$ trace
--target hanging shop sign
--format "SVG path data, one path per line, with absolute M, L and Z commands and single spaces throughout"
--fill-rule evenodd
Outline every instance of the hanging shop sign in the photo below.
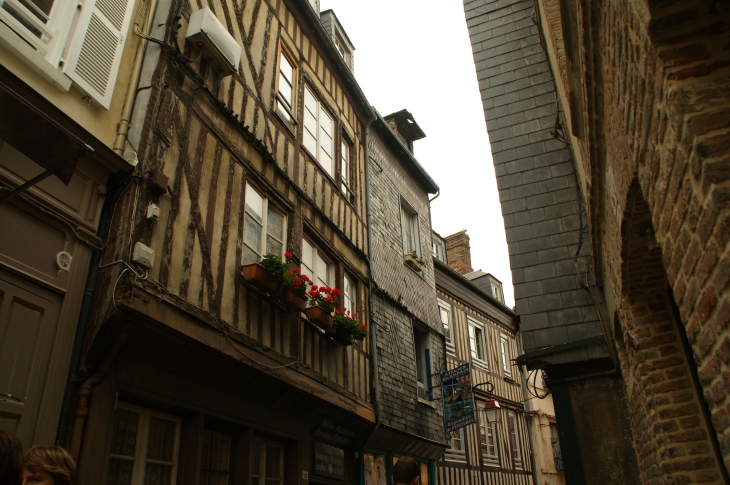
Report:
M 441 374 L 442 398 L 443 396 L 445 429 L 447 433 L 451 433 L 459 429 L 476 422 L 474 402 L 470 373 L 470 364 L 467 363 L 450 371 Z
M 339 425 L 329 420 L 325 419 L 319 427 L 314 431 L 313 436 L 317 440 L 334 445 L 341 446 L 349 446 L 351 442 L 355 437 L 356 433 L 349 429 Z
M 345 454 L 344 450 L 318 441 L 314 441 L 314 474 L 323 477 L 338 479 L 344 479 L 345 475 Z

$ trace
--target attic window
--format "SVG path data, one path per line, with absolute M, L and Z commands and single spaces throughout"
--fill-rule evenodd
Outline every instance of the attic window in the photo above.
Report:
M 350 52 L 345 42 L 342 38 L 338 31 L 335 35 L 335 45 L 339 54 L 348 64 L 350 60 Z

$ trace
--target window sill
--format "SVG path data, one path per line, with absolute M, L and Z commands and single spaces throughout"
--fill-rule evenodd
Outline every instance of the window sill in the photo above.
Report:
M 315 156 L 302 144 L 301 147 L 305 152 L 310 159 L 321 169 L 321 172 L 334 186 L 339 191 L 338 185 L 334 179 L 334 176 L 329 173 L 319 162 Z
M 49 62 L 25 42 L 6 25 L 0 22 L 0 44 L 6 48 L 14 54 L 23 62 L 39 75 L 63 92 L 68 92 L 72 85 L 72 80 Z
M 472 365 L 477 368 L 484 371 L 489 372 L 489 369 L 487 363 L 477 360 L 476 359 L 472 357 Z
M 418 397 L 417 399 L 418 403 L 429 407 L 435 409 L 436 407 L 434 401 L 430 401 L 422 399 L 423 398 Z
M 499 468 L 500 466 L 501 465 L 497 462 L 491 461 L 492 459 L 483 456 L 484 466 Z
M 514 385 L 518 384 L 510 377 L 505 376 L 503 379 L 506 382 L 513 385 Z
M 292 118 L 291 124 L 287 121 L 278 109 L 274 110 L 274 112 L 280 123 L 286 130 L 292 138 L 296 138 L 296 134 L 292 125 L 296 126 L 296 121 Z

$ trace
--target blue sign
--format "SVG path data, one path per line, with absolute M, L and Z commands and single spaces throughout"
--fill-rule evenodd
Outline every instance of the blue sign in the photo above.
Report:
M 475 415 L 475 407 L 470 375 L 470 364 L 466 363 L 450 371 L 443 373 L 441 377 L 442 394 L 444 406 L 444 412 L 445 428 L 448 434 L 460 429 L 476 422 Z

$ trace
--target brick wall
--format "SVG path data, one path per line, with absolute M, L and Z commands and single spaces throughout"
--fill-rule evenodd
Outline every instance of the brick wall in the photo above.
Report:
M 448 263 L 451 268 L 463 275 L 472 272 L 470 248 L 470 239 L 465 230 L 458 233 L 453 234 L 444 238 Z
M 657 483 L 719 482 L 730 464 L 730 8 L 723 2 L 678 0 L 670 2 L 605 0 L 587 3 L 573 0 L 539 0 L 537 17 L 545 39 L 558 90 L 564 125 L 575 161 L 577 183 L 583 188 L 587 229 L 581 241 L 590 248 L 590 265 L 606 297 L 607 314 L 613 316 L 627 395 L 631 407 L 634 440 L 644 480 Z M 518 39 L 520 50 L 533 45 L 538 50 L 537 37 L 520 36 L 531 27 L 532 2 L 484 2 L 479 0 L 464 4 L 502 197 L 519 314 L 522 313 L 524 263 L 516 252 L 510 228 L 526 204 L 512 194 L 535 174 L 534 155 L 517 146 L 517 153 L 511 151 L 523 123 L 517 124 L 525 105 L 533 102 L 546 110 L 545 127 L 554 111 L 548 98 L 529 97 L 548 65 L 536 50 L 526 66 L 530 83 L 516 90 L 512 87 L 522 73 L 508 74 L 521 52 L 508 44 Z M 656 271 L 651 282 L 639 279 L 625 258 L 643 245 L 658 246 L 638 261 Z M 633 219 L 636 201 L 645 200 L 641 243 L 620 237 Z M 516 249 L 539 243 L 541 236 L 523 228 Z M 691 387 L 684 389 L 692 372 L 698 371 L 700 391 L 692 398 Z M 678 342 L 685 331 L 691 349 L 685 353 Z M 556 174 L 552 167 L 541 174 L 551 182 Z M 538 295 L 545 295 L 545 284 L 533 286 Z M 671 313 L 672 296 L 678 307 L 678 318 Z M 710 417 L 707 422 L 700 410 L 706 406 Z M 555 99 L 550 83 L 543 87 Z M 718 442 L 718 460 L 711 447 Z M 528 133 L 537 142 L 539 131 Z M 567 163 L 571 152 L 562 151 Z

